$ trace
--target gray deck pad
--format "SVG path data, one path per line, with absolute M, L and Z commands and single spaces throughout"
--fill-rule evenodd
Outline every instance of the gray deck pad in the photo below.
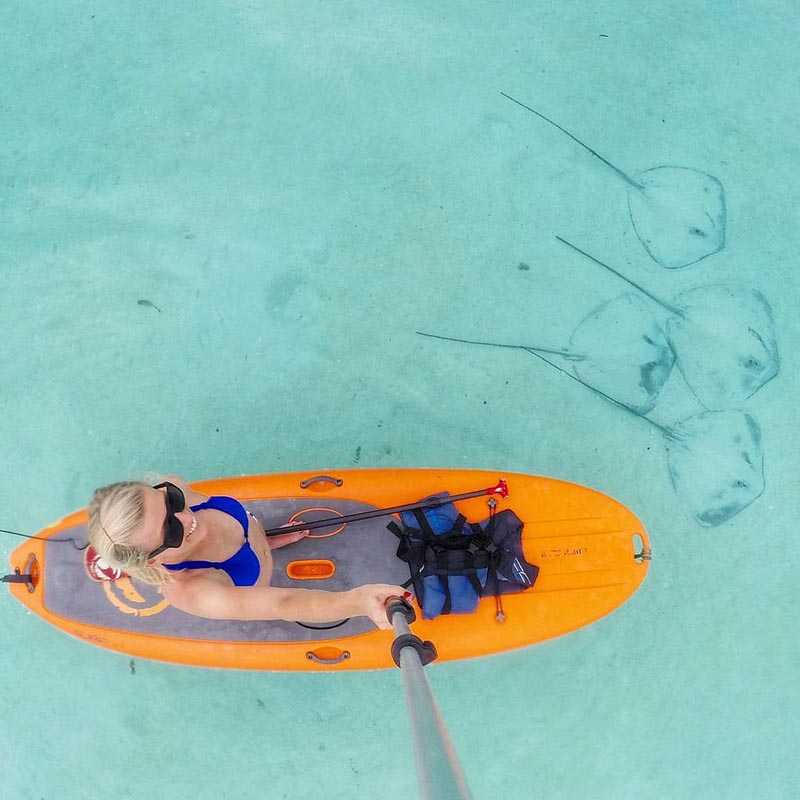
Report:
M 85 525 L 59 532 L 47 543 L 44 576 L 44 604 L 53 613 L 83 623 L 127 631 L 185 639 L 238 642 L 328 641 L 374 630 L 374 625 L 367 617 L 355 617 L 341 623 L 325 623 L 306 626 L 294 622 L 266 621 L 214 620 L 193 616 L 167 605 L 156 588 L 130 579 L 98 583 L 88 578 L 84 566 L 84 553 L 68 543 L 58 541 L 72 538 L 83 545 L 87 537 Z M 274 566 L 271 586 L 342 591 L 367 583 L 401 584 L 409 579 L 408 565 L 396 558 L 397 540 L 386 528 L 389 516 L 346 524 L 341 533 L 323 538 L 309 538 L 273 551 Z M 311 511 L 315 501 L 305 498 L 245 502 L 245 506 L 268 528 L 281 526 L 293 515 L 307 522 L 333 516 L 325 511 Z M 290 561 L 326 559 L 335 563 L 335 575 L 325 580 L 294 580 L 288 577 L 286 567 Z M 355 501 L 326 499 L 323 505 L 343 515 L 372 510 L 374 506 Z M 316 536 L 330 532 L 327 527 L 311 532 Z

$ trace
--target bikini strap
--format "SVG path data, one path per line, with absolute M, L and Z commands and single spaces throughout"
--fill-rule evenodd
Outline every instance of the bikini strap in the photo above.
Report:
M 208 500 L 197 505 L 190 506 L 190 510 L 195 511 L 206 509 L 210 509 L 222 511 L 237 520 L 240 524 L 244 532 L 245 539 L 248 539 L 249 525 L 248 513 L 240 502 L 234 498 L 226 496 L 211 496 Z

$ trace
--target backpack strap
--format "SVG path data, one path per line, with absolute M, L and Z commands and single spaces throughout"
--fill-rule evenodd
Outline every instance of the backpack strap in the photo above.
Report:
M 386 525 L 387 529 L 401 541 L 405 538 L 405 533 L 403 529 L 398 525 L 397 521 L 393 520 Z
M 496 598 L 499 593 L 499 582 L 497 578 L 497 566 L 500 556 L 500 550 L 493 539 L 496 508 L 491 505 L 489 519 L 485 532 L 478 523 L 469 523 L 472 533 L 469 548 L 472 554 L 482 550 L 488 554 L 487 565 L 486 587 L 491 587 Z M 476 589 L 481 596 L 485 593 L 483 588 Z M 477 584 L 477 576 L 474 580 Z
M 422 581 L 424 573 L 426 554 L 429 544 L 427 543 L 432 536 L 428 536 L 423 532 L 400 525 L 395 519 L 387 523 L 387 528 L 399 541 L 396 556 L 408 564 L 410 571 L 410 578 L 401 584 L 405 589 L 413 584 L 415 593 L 420 603 L 424 603 L 424 591 Z M 411 541 L 413 536 L 415 541 Z

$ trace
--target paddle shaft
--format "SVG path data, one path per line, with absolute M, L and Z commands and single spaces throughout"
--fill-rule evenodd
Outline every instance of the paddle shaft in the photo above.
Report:
M 302 523 L 264 530 L 267 536 L 284 534 L 298 531 L 309 530 L 395 514 L 420 508 L 432 508 L 449 503 L 481 496 L 496 494 L 506 497 L 508 493 L 507 482 L 501 478 L 496 486 L 452 496 L 440 497 L 435 497 L 413 503 L 341 516 L 327 518 L 306 523 Z

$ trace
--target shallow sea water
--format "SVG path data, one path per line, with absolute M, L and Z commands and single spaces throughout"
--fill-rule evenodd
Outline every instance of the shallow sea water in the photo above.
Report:
M 800 163 L 798 14 L 794 2 L 556 4 L 540 2 L 370 4 L 214 1 L 157 3 L 12 2 L 1 13 L 0 209 L 4 391 L 0 400 L 2 526 L 30 533 L 86 504 L 95 486 L 157 470 L 195 479 L 249 473 L 365 467 L 468 467 L 537 473 L 585 484 L 618 498 L 643 519 L 655 557 L 643 588 L 613 615 L 568 637 L 491 658 L 430 666 L 429 677 L 475 798 L 705 798 L 783 800 L 800 797 L 796 518 L 799 435 L 796 428 Z M 0 671 L 0 774 L 4 798 L 42 800 L 251 797 L 402 800 L 419 795 L 399 672 L 306 675 L 202 670 L 143 661 L 86 646 L 29 615 L 3 590 Z M 624 410 L 521 350 L 484 348 L 420 337 L 416 331 L 476 340 L 565 348 L 580 322 L 629 289 L 563 246 L 557 234 L 614 266 L 661 298 L 702 286 L 733 282 L 768 298 L 780 358 L 779 373 L 735 407 L 758 420 L 761 449 L 715 435 L 707 458 L 695 448 L 672 484 L 663 431 L 706 410 L 675 367 L 647 417 Z M 651 256 L 639 236 L 647 224 L 660 249 L 693 254 L 698 242 L 649 205 L 633 225 L 627 186 L 615 172 L 547 122 L 510 102 L 502 91 L 537 109 L 631 176 L 662 165 L 692 168 L 719 180 L 725 197 L 725 246 L 684 268 Z M 695 370 L 754 368 L 738 328 L 721 351 L 693 352 Z M 761 457 L 764 488 L 749 481 Z M 696 484 L 724 473 L 726 486 Z

